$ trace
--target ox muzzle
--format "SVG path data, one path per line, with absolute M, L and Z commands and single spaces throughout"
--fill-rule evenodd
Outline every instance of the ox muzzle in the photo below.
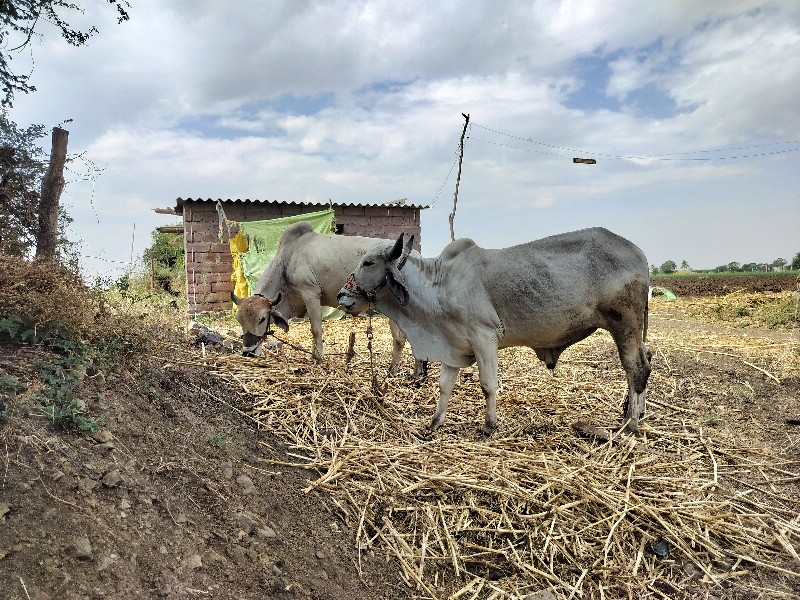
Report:
M 374 303 L 375 293 L 381 286 L 377 288 L 370 293 L 362 289 L 355 281 L 354 274 L 350 274 L 343 287 L 337 295 L 337 300 L 342 308 L 350 314 L 355 315 L 360 313 L 365 309 L 364 302 L 368 304 Z

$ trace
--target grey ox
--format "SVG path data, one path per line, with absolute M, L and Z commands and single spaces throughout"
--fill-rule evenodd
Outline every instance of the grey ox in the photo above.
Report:
M 269 326 L 273 324 L 287 332 L 291 318 L 308 316 L 314 341 L 313 358 L 320 361 L 323 357 L 322 306 L 336 307 L 338 303 L 336 297 L 341 285 L 366 253 L 379 244 L 392 243 L 383 240 L 364 237 L 317 234 L 308 222 L 302 221 L 289 226 L 282 234 L 276 256 L 260 277 L 252 296 L 242 299 L 231 293 L 232 301 L 238 305 L 237 319 L 243 330 L 243 354 L 259 356 Z M 407 338 L 394 322 L 390 321 L 393 345 L 390 373 L 396 374 Z M 414 375 L 419 375 L 421 368 L 418 362 Z
M 371 304 L 396 321 L 409 338 L 416 359 L 442 361 L 437 409 L 428 429 L 435 430 L 442 424 L 459 369 L 477 362 L 481 387 L 486 400 L 485 435 L 490 435 L 497 427 L 496 407 L 498 347 L 530 346 L 549 369 L 553 369 L 562 351 L 601 328 L 608 330 L 616 343 L 629 386 L 625 412 L 627 430 L 636 432 L 645 407 L 645 390 L 650 371 L 650 355 L 645 343 L 647 319 L 649 274 L 647 259 L 635 244 L 601 227 L 552 236 L 504 249 L 483 249 L 467 238 L 451 242 L 437 258 L 424 258 L 410 251 L 413 235 L 404 248 L 402 233 L 394 244 L 386 243 L 369 250 L 337 296 L 340 304 L 347 312 L 360 312 Z

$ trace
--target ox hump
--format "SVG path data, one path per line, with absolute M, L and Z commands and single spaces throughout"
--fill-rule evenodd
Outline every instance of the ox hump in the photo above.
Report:
M 449 260 L 455 258 L 460 254 L 478 246 L 471 238 L 460 238 L 447 245 L 443 250 L 440 257 L 444 260 Z
M 309 233 L 313 233 L 314 231 L 312 225 L 306 221 L 300 221 L 286 228 L 281 237 L 280 245 L 290 244 L 295 240 Z

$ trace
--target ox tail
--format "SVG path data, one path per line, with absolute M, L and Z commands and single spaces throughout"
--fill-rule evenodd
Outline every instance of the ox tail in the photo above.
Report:
M 645 302 L 644 311 L 644 324 L 643 329 L 642 340 L 645 344 L 647 340 L 647 335 L 649 315 L 649 298 L 646 298 Z

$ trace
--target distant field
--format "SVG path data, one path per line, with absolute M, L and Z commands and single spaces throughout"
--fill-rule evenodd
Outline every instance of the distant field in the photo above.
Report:
M 722 295 L 738 291 L 755 292 L 759 293 L 764 292 L 794 291 L 799 289 L 800 283 L 800 272 L 785 272 L 780 274 L 770 273 L 757 274 L 723 273 L 685 274 L 669 276 L 656 276 L 651 278 L 654 285 L 660 286 L 668 289 L 679 296 L 701 296 Z
M 677 271 L 668 275 L 660 274 L 650 276 L 657 279 L 666 278 L 693 277 L 758 277 L 791 276 L 796 277 L 800 276 L 800 270 L 788 270 L 780 272 L 757 271 L 753 272 L 733 272 L 727 271 L 721 272 Z

